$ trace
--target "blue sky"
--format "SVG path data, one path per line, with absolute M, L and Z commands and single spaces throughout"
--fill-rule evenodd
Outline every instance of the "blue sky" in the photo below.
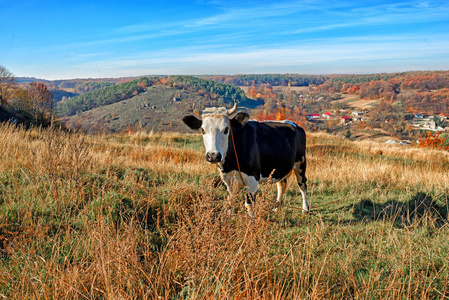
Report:
M 157 74 L 231 74 L 254 73 L 296 73 L 303 74 L 372 73 L 417 70 L 449 70 L 449 1 L 362 1 L 284 0 L 272 1 L 216 0 L 180 1 L 176 0 L 116 1 L 91 0 L 65 1 L 32 1 L 0 0 L 0 63 L 16 76 L 29 76 L 48 79 L 88 78 L 134 76 Z

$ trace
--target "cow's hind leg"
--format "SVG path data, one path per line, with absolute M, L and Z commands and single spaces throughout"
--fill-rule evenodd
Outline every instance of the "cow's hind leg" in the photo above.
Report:
M 277 195 L 276 204 L 274 210 L 275 211 L 277 211 L 280 205 L 282 205 L 282 199 L 287 187 L 287 178 L 284 179 L 277 182 L 276 181 L 277 189 Z
M 306 162 L 305 157 L 302 158 L 304 159 L 300 162 L 295 163 L 294 168 L 294 170 L 296 177 L 298 185 L 299 185 L 302 196 L 303 203 L 302 204 L 302 209 L 304 213 L 308 213 L 309 211 L 309 205 L 307 199 L 307 183 L 306 185 L 307 180 L 305 175 L 306 169 Z

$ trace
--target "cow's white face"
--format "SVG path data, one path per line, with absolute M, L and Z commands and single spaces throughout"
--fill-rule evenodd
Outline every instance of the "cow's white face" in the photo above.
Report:
M 182 121 L 193 130 L 200 130 L 203 135 L 203 140 L 205 147 L 205 159 L 210 163 L 221 163 L 225 160 L 227 152 L 231 130 L 230 126 L 235 129 L 242 128 L 246 123 L 249 118 L 248 114 L 244 112 L 235 113 L 237 106 L 236 103 L 230 111 L 225 108 L 216 108 L 218 107 L 207 108 L 200 114 L 194 109 L 195 114 L 202 119 L 198 119 L 195 115 L 189 115 L 182 118 Z
M 224 161 L 227 152 L 229 139 L 230 129 L 229 119 L 224 116 L 209 116 L 204 118 L 202 123 L 201 130 L 203 136 L 203 140 L 205 147 L 205 159 L 210 163 L 219 163 Z

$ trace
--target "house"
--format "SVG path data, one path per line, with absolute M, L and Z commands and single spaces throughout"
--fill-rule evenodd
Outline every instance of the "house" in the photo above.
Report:
M 447 119 L 448 119 L 446 115 L 442 114 L 439 114 L 437 117 L 439 118 L 441 122 L 447 121 Z
M 340 122 L 342 125 L 347 124 L 351 121 L 351 118 L 347 117 L 348 116 L 344 116 L 340 118 Z
M 322 114 L 322 117 L 326 118 L 330 118 L 334 115 L 333 114 L 329 112 L 326 112 Z
M 415 116 L 415 118 L 419 119 L 423 119 L 424 117 L 422 114 L 418 113 L 416 113 Z
M 363 112 L 357 111 L 353 111 L 352 114 L 353 115 L 357 117 L 358 116 L 360 116 L 364 114 Z
M 319 114 L 309 114 L 307 118 L 308 120 L 320 118 L 322 116 Z

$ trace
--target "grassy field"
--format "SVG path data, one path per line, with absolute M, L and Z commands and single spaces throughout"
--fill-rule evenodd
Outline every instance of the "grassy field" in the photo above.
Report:
M 449 243 L 448 214 L 449 152 L 362 142 L 352 142 L 322 134 L 314 134 L 308 137 L 308 178 L 311 213 L 307 215 L 300 213 L 300 191 L 295 185 L 288 188 L 285 204 L 289 205 L 274 213 L 275 185 L 262 185 L 256 203 L 256 216 L 254 222 L 249 219 L 243 204 L 243 192 L 233 203 L 232 214 L 228 213 L 225 188 L 220 184 L 217 169 L 204 163 L 201 136 L 182 134 L 144 134 L 91 136 L 36 129 L 27 131 L 8 125 L 0 125 L 0 298 L 11 299 L 444 299 L 449 297 Z

